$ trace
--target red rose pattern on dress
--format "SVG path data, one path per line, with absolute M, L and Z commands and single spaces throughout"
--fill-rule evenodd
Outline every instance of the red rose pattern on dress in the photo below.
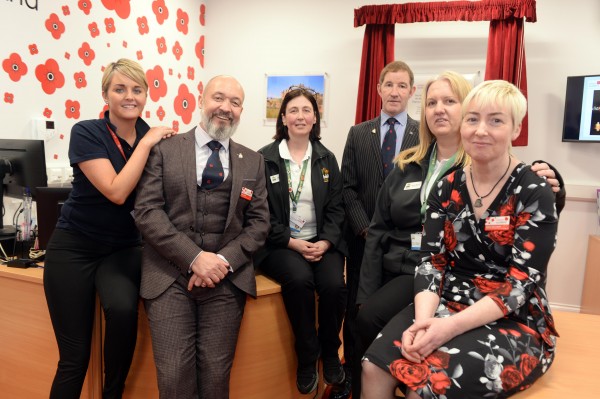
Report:
M 401 354 L 400 332 L 392 336 L 402 325 L 394 325 L 395 329 L 384 329 L 377 339 L 392 343 L 398 354 L 387 361 L 390 373 L 424 399 L 476 397 L 503 397 L 528 388 L 533 382 L 547 371 L 553 362 L 557 334 L 544 288 L 547 263 L 555 244 L 545 238 L 556 235 L 556 210 L 548 186 L 522 163 L 512 173 L 498 197 L 480 220 L 476 220 L 469 197 L 464 173 L 460 170 L 452 173 L 451 178 L 438 183 L 429 201 L 423 239 L 423 250 L 432 253 L 418 266 L 415 278 L 415 293 L 425 290 L 441 295 L 436 317 L 447 317 L 467 308 L 485 296 L 490 297 L 504 313 L 505 317 L 473 330 L 469 337 L 473 341 L 467 345 L 464 340 L 450 340 L 418 364 L 404 359 Z M 509 216 L 511 224 L 505 235 L 494 231 L 486 232 L 484 228 L 486 216 Z M 440 232 L 444 234 L 427 237 L 427 232 Z

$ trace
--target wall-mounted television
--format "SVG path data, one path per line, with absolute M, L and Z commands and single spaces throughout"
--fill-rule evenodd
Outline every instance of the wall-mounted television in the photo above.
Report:
M 562 139 L 563 142 L 600 142 L 600 74 L 595 75 L 573 76 L 567 77 Z

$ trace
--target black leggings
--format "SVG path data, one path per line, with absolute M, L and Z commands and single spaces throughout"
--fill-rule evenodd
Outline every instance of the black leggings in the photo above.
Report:
M 44 284 L 46 298 L 59 350 L 59 363 L 50 394 L 50 399 L 79 399 L 89 362 L 96 296 L 98 294 L 105 315 L 104 363 L 105 377 L 104 381 L 103 398 L 121 398 L 126 378 L 131 364 L 137 337 L 138 303 L 141 272 L 141 246 L 118 248 L 101 244 L 75 232 L 60 229 L 56 229 L 48 245 L 45 261 Z

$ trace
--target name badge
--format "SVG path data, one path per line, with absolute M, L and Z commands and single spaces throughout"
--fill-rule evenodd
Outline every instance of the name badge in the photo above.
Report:
M 252 200 L 253 190 L 250 189 L 245 187 L 242 187 L 240 197 L 247 200 Z
M 409 182 L 405 184 L 404 190 L 411 190 L 420 189 L 422 185 L 422 182 L 420 181 L 416 181 L 418 182 Z
M 422 233 L 415 233 L 411 234 L 411 250 L 420 250 L 421 248 Z
M 275 175 L 270 176 L 271 183 L 274 184 L 279 182 L 280 180 L 279 175 L 277 174 Z
M 299 233 L 302 228 L 306 222 L 306 220 L 304 219 L 298 214 L 296 212 L 292 212 L 290 216 L 290 228 L 292 232 Z
M 494 217 L 490 217 L 486 218 L 484 230 L 486 231 L 505 231 L 509 230 L 510 226 L 510 216 L 496 216 Z

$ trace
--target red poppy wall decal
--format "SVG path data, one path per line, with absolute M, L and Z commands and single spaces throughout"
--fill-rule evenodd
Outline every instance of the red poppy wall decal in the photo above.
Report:
M 164 110 L 162 106 L 159 106 L 159 107 L 156 112 L 156 114 L 160 121 L 163 121 L 166 115 Z
M 167 93 L 167 85 L 164 79 L 164 72 L 161 66 L 158 65 L 151 69 L 146 72 L 146 78 L 148 82 L 149 86 L 149 95 L 152 101 L 157 102 L 161 97 L 165 97 Z
M 66 16 L 70 15 L 70 10 L 68 6 L 64 6 L 62 7 L 63 15 Z
M 198 89 L 199 95 L 202 95 L 203 94 L 204 86 L 203 88 L 203 83 L 204 82 L 200 81 L 197 87 Z
M 176 59 L 179 61 L 183 53 L 183 50 L 180 44 L 179 45 L 179 41 L 176 41 L 174 46 L 173 47 L 172 51 Z
M 36 44 L 30 44 L 28 47 L 31 55 L 35 55 L 39 52 Z
M 60 20 L 57 14 L 51 13 L 49 17 L 45 22 L 45 27 L 51 34 L 53 38 L 58 40 L 65 31 L 65 26 Z
M 165 20 L 168 19 L 169 13 L 168 9 L 165 4 L 165 0 L 155 0 L 152 4 L 152 8 L 154 13 L 157 21 L 161 26 Z
M 66 100 L 65 105 L 65 114 L 67 118 L 74 119 L 79 119 L 80 117 L 80 104 L 78 101 Z
M 136 56 L 138 60 L 142 60 L 143 58 L 143 54 L 141 50 L 139 50 L 136 52 Z
M 172 129 L 176 132 L 180 131 L 179 130 L 179 122 L 177 121 L 173 121 L 172 125 Z
M 46 107 L 43 112 L 43 114 L 46 118 L 50 119 L 52 115 L 52 111 L 48 108 Z
M 78 54 L 86 66 L 90 66 L 93 61 L 95 58 L 95 54 L 94 50 L 90 47 L 89 43 L 85 42 L 84 42 L 78 51 Z
M 2 65 L 4 71 L 8 74 L 10 79 L 14 82 L 18 82 L 22 76 L 26 75 L 28 71 L 27 65 L 23 62 L 19 54 L 15 53 L 11 53 L 8 59 L 3 60 Z
M 59 157 L 58 154 L 55 153 L 53 156 L 54 160 L 58 160 Z
M 190 93 L 187 86 L 184 84 L 180 85 L 178 90 L 178 94 L 174 101 L 174 109 L 176 114 L 180 116 L 184 124 L 190 123 L 194 111 L 196 107 L 196 103 L 195 96 Z
M 88 28 L 93 39 L 94 38 L 98 36 L 99 36 L 100 32 L 96 22 L 95 22 L 88 24 Z
M 60 134 L 59 137 L 61 140 L 64 140 L 65 137 L 64 134 Z
M 108 110 L 108 105 L 105 104 L 100 113 L 99 114 L 99 119 L 103 119 L 106 111 Z
M 199 21 L 202 26 L 206 25 L 205 24 L 205 16 L 206 8 L 205 4 L 201 4 L 200 6 L 200 10 Z
M 5 92 L 4 95 L 4 102 L 10 104 L 12 104 L 14 100 L 14 96 L 13 93 Z
M 109 10 L 114 10 L 118 16 L 122 19 L 126 19 L 130 14 L 131 9 L 130 4 L 130 0 L 102 0 L 102 5 Z
M 64 57 L 65 59 L 69 60 L 70 58 L 70 54 L 69 52 L 65 52 Z
M 86 87 L 87 85 L 86 77 L 84 72 L 82 70 L 81 72 L 77 72 L 74 74 L 75 86 L 79 89 Z
M 140 35 L 143 35 L 149 33 L 149 28 L 147 20 L 148 19 L 144 16 L 137 18 L 138 32 L 139 30 Z
M 58 89 L 63 87 L 65 82 L 64 76 L 60 70 L 58 63 L 53 59 L 49 59 L 43 64 L 41 64 L 36 67 L 35 72 L 36 77 L 40 82 L 42 86 L 42 90 L 47 94 L 52 94 Z
M 188 65 L 187 71 L 187 75 L 188 79 L 193 80 L 194 80 L 195 71 L 193 67 L 189 66 Z
M 202 35 L 199 40 L 196 44 L 195 47 L 195 51 L 196 55 L 200 61 L 200 64 L 203 69 L 204 65 L 204 44 L 205 40 L 204 35 Z
M 79 0 L 78 2 L 78 6 L 81 11 L 82 11 L 87 15 L 89 15 L 91 10 L 92 6 L 91 0 Z
M 188 27 L 189 17 L 187 13 L 181 9 L 177 9 L 177 20 L 176 22 L 177 30 L 181 32 L 185 35 L 187 35 L 188 31 Z
M 166 53 L 167 49 L 166 41 L 164 37 L 161 37 L 156 39 L 157 49 L 159 54 L 163 54 Z
M 110 34 L 110 33 L 114 33 L 116 32 L 116 28 L 114 23 L 114 19 L 112 18 L 105 18 L 104 22 L 105 24 L 106 32 Z
M 123 41 L 122 44 L 123 47 L 126 48 L 128 47 L 128 45 L 127 41 Z
M 149 110 L 146 110 L 145 113 L 145 118 L 147 119 L 151 117 L 151 114 Z

